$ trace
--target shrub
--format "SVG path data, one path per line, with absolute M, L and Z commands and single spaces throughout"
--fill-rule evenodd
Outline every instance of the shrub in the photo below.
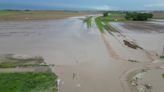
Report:
M 105 17 L 109 16 L 108 15 L 108 12 L 104 12 L 103 15 Z

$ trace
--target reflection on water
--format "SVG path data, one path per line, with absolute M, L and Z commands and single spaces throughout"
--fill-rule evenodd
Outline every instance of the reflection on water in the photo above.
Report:
M 21 54 L 38 55 L 43 56 L 46 60 L 48 63 L 54 62 L 57 64 L 63 64 L 63 62 L 67 61 L 69 65 L 70 64 L 76 62 L 80 59 L 83 61 L 85 61 L 89 47 L 94 49 L 94 45 L 92 48 L 91 46 L 95 44 L 97 44 L 96 41 L 96 33 L 86 31 L 86 30 L 82 22 L 83 21 L 77 20 L 79 19 L 69 18 L 71 19 L 59 20 L 39 21 L 17 21 L 9 22 L 0 22 L 0 53 L 3 54 L 11 54 L 9 53 L 17 54 Z

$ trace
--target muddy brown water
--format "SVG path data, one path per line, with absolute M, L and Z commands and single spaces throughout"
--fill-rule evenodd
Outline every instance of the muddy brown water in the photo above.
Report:
M 0 22 L 0 54 L 20 54 L 34 56 L 43 56 L 46 63 L 55 65 L 52 69 L 59 77 L 60 81 L 59 92 L 131 92 L 125 88 L 126 80 L 123 84 L 121 80 L 120 82 L 120 77 L 127 71 L 135 67 L 139 68 L 143 65 L 113 59 L 109 54 L 106 46 L 98 30 L 94 25 L 92 31 L 88 31 L 82 21 L 77 18 L 67 18 L 69 19 L 59 20 L 35 21 L 14 21 Z M 141 45 L 145 43 L 145 41 L 141 41 Z M 136 35 L 135 34 L 136 38 L 140 36 Z M 116 42 L 114 39 L 113 41 L 115 44 Z M 125 53 L 129 55 L 132 53 Z M 138 38 L 139 42 L 141 40 Z M 123 52 L 124 51 L 118 51 Z
M 119 80 L 119 76 L 125 71 L 123 70 L 129 69 L 132 67 L 130 63 L 121 63 L 112 59 L 113 58 L 109 57 L 108 51 L 102 39 L 98 30 L 92 31 L 88 31 L 84 25 L 83 25 L 82 21 L 77 18 L 68 18 L 70 19 L 61 20 L 39 21 L 28 21 L 0 22 L 0 54 L 19 54 L 34 56 L 43 56 L 46 62 L 46 63 L 56 65 L 52 69 L 59 77 L 61 81 L 59 89 L 60 92 L 105 92 L 110 91 L 119 92 L 123 92 L 121 84 Z M 74 79 L 73 77 L 74 74 Z
M 130 23 L 116 22 L 111 23 L 111 25 L 117 29 L 119 31 L 125 34 L 136 42 L 138 43 L 138 45 L 142 47 L 151 53 L 154 53 L 155 56 L 160 56 L 162 53 L 162 49 L 164 45 L 164 40 L 163 27 L 163 22 L 159 21 L 150 21 L 148 22 L 141 22 L 140 24 L 136 24 L 140 22 L 131 22 L 131 25 Z M 142 83 L 144 84 L 148 84 L 152 85 L 152 92 L 163 92 L 164 88 L 160 86 L 164 85 L 164 81 L 162 77 L 163 69 L 159 69 L 158 67 L 163 67 L 163 60 L 158 60 L 160 59 L 156 57 L 154 62 L 152 63 L 148 63 L 143 67 L 148 66 L 150 68 L 151 68 L 148 72 L 143 75 Z M 137 54 L 135 57 L 138 56 Z M 144 65 L 143 63 L 142 65 Z M 143 92 L 142 90 L 141 92 Z M 158 27 L 159 26 L 161 27 Z M 145 60 L 144 61 L 145 63 Z M 153 68 L 154 67 L 156 68 Z

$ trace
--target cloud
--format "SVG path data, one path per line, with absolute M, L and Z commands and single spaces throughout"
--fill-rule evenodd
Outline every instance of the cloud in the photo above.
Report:
M 146 7 L 164 7 L 164 3 L 158 3 L 154 4 L 150 4 L 144 6 Z
M 107 5 L 104 5 L 102 6 L 98 6 L 94 7 L 94 9 L 99 10 L 116 10 L 118 8 Z

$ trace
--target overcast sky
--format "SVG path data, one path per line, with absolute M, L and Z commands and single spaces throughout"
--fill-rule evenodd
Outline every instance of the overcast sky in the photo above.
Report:
M 38 9 L 43 10 L 43 9 L 47 10 L 60 9 L 74 9 L 79 10 L 77 9 L 82 9 L 89 10 L 87 9 L 104 10 L 164 10 L 164 0 L 0 0 L 0 9 Z

